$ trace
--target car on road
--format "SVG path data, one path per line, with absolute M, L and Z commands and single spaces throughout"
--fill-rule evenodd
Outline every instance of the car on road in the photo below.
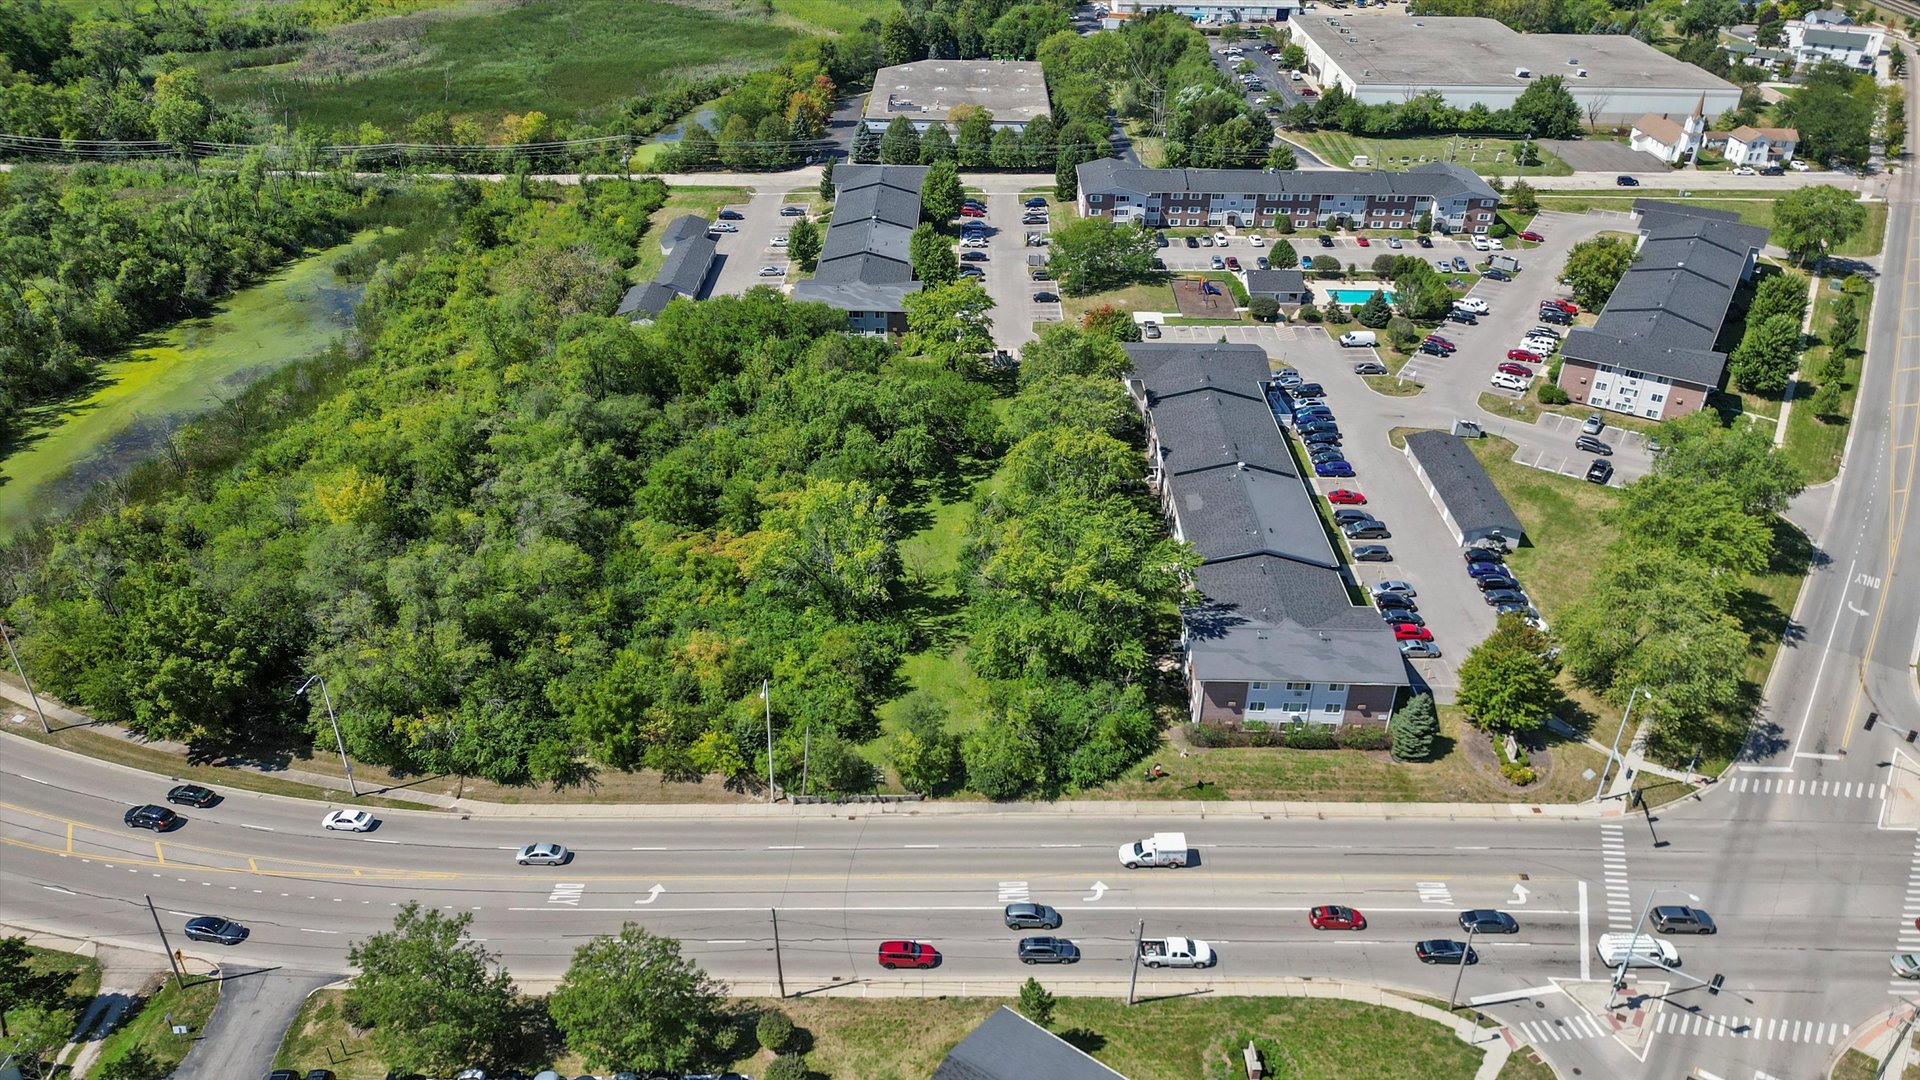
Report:
M 1527 348 L 1515 348 L 1508 350 L 1506 355 L 1508 360 L 1529 363 L 1540 363 L 1544 360 L 1541 355 Z
M 166 797 L 169 803 L 205 808 L 219 801 L 219 796 L 212 789 L 196 784 L 181 784 L 170 789 Z
M 1406 622 L 1392 623 L 1392 628 L 1395 639 L 1401 641 L 1411 640 L 1426 641 L 1433 641 L 1433 633 L 1425 627 Z
M 323 819 L 323 829 L 333 831 L 367 832 L 375 826 L 375 819 L 371 813 L 365 810 L 354 810 L 338 809 L 328 812 Z
M 1344 526 L 1353 522 L 1374 520 L 1373 516 L 1367 511 L 1351 506 L 1344 506 L 1331 512 L 1336 525 Z
M 166 807 L 150 804 L 130 808 L 124 816 L 123 820 L 128 827 L 149 829 L 158 832 L 170 830 L 182 820 L 176 812 Z
M 1459 256 L 1454 256 L 1451 260 L 1451 264 L 1452 268 L 1455 272 L 1464 273 L 1471 271 L 1471 266 L 1466 258 Z
M 1686 906 L 1655 906 L 1648 915 L 1655 929 L 1661 933 L 1713 935 L 1717 933 L 1717 926 L 1706 911 Z
M 1496 549 L 1485 547 L 1470 547 L 1462 552 L 1464 561 L 1470 564 L 1479 563 L 1504 563 L 1504 555 Z
M 1351 464 L 1342 460 L 1315 463 L 1314 467 L 1316 476 L 1322 477 L 1343 478 L 1354 477 L 1356 473 Z
M 215 916 L 197 916 L 186 921 L 184 931 L 188 940 L 211 942 L 226 945 L 235 945 L 245 940 L 249 933 L 247 928 L 229 919 Z
M 1462 942 L 1445 939 L 1430 939 L 1416 943 L 1416 955 L 1423 964 L 1477 964 L 1477 953 Z
M 1428 236 L 1424 234 L 1416 237 L 1416 242 L 1420 248 L 1431 249 L 1434 245 L 1432 239 Z
M 1747 166 L 1740 166 L 1731 170 L 1731 175 L 1740 176 L 1751 176 L 1756 175 L 1756 170 Z
M 1076 963 L 1080 957 L 1078 948 L 1071 940 L 1048 936 L 1034 936 L 1021 939 L 1017 948 L 1018 959 L 1027 964 L 1050 963 Z
M 1908 953 L 1898 953 L 1891 956 L 1891 968 L 1894 975 L 1904 979 L 1920 979 L 1920 954 Z
M 1605 428 L 1605 421 L 1603 415 L 1597 412 L 1589 415 L 1582 425 L 1580 434 L 1596 436 Z
M 1595 459 L 1590 464 L 1585 474 L 1585 479 L 1590 482 L 1605 485 L 1611 481 L 1614 470 L 1612 463 L 1604 459 Z
M 1588 435 L 1576 436 L 1575 445 L 1576 450 L 1606 456 L 1613 455 L 1613 447 L 1597 437 Z
M 759 268 L 758 275 L 762 277 L 784 277 L 785 271 L 778 266 L 769 265 Z
M 1361 361 L 1353 364 L 1353 370 L 1356 375 L 1385 375 L 1389 373 L 1388 369 L 1383 363 L 1376 361 Z
M 1524 593 L 1515 589 L 1496 589 L 1486 591 L 1482 593 L 1483 598 L 1488 605 L 1496 608 L 1502 605 L 1511 604 L 1524 604 L 1526 600 Z
M 1004 910 L 1003 916 L 1006 927 L 1010 929 L 1058 929 L 1064 922 L 1058 911 L 1050 906 L 1028 902 L 1009 903 Z
M 1439 647 L 1431 642 L 1405 641 L 1399 643 L 1402 656 L 1407 659 L 1438 658 L 1442 655 Z
M 1617 176 L 1615 182 L 1617 186 L 1626 187 L 1632 187 L 1639 186 L 1639 180 L 1631 176 L 1622 174 Z
M 1339 930 L 1356 931 L 1365 930 L 1367 923 L 1365 917 L 1360 911 L 1343 905 L 1323 905 L 1310 908 L 1308 915 L 1310 926 L 1317 930 Z
M 1211 257 L 1211 268 L 1215 270 L 1222 270 L 1226 269 L 1225 259 L 1221 256 L 1217 254 Z
M 1326 248 L 1331 248 L 1335 246 L 1334 238 L 1329 235 L 1321 235 L 1318 239 L 1319 246 Z
M 1484 592 L 1494 590 L 1515 590 L 1519 588 L 1519 584 L 1517 580 L 1507 575 L 1484 575 L 1473 578 L 1474 584 Z
M 718 215 L 718 219 L 725 221 L 737 221 L 744 220 L 744 215 L 740 212 L 728 209 L 722 209 Z
M 889 970 L 903 967 L 914 968 L 933 968 L 939 961 L 939 952 L 931 946 L 923 943 L 900 940 L 883 942 L 879 947 L 877 957 L 879 966 Z
M 1360 562 L 1392 562 L 1392 557 L 1390 551 L 1386 546 L 1375 544 L 1366 544 L 1353 546 L 1351 550 L 1353 560 Z
M 1326 498 L 1330 504 L 1341 505 L 1364 505 L 1367 501 L 1366 497 L 1359 492 L 1343 488 L 1337 488 L 1326 493 Z
M 1536 231 L 1527 230 L 1519 233 L 1518 237 L 1520 240 L 1537 243 L 1544 243 L 1544 236 Z
M 1345 535 L 1349 540 L 1360 539 L 1386 539 L 1392 536 L 1384 522 L 1374 520 L 1352 522 L 1342 527 Z
M 1042 291 L 1031 294 L 1033 301 L 1037 303 L 1055 303 L 1059 302 L 1060 297 L 1050 292 Z
M 1509 362 L 1504 362 L 1497 365 L 1497 371 L 1525 379 L 1531 379 L 1534 374 L 1534 370 L 1521 364 Z
M 516 852 L 516 862 L 520 865 L 564 865 L 571 861 L 572 853 L 562 845 L 551 843 L 537 843 L 524 846 Z
M 712 231 L 720 233 L 737 233 L 739 230 L 737 226 L 729 222 L 724 221 L 720 221 L 711 226 Z
M 780 216 L 795 217 L 805 216 L 807 212 L 804 206 L 790 204 L 784 205 L 780 211 Z
M 1494 933 L 1511 934 L 1519 933 L 1519 925 L 1515 919 L 1507 913 L 1491 909 L 1471 909 L 1459 913 L 1459 922 L 1462 930 L 1480 934 Z

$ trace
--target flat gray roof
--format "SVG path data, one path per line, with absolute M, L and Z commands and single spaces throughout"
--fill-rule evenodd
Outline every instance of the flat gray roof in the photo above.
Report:
M 883 124 L 902 114 L 916 121 L 948 121 L 950 110 L 959 105 L 977 105 L 991 112 L 996 123 L 1022 123 L 1049 112 L 1046 84 L 1039 62 L 980 60 L 926 60 L 879 69 L 863 115 L 866 120 Z
M 1498 197 L 1484 178 L 1455 163 L 1429 162 L 1404 171 L 1299 170 L 1148 168 L 1105 157 L 1076 166 L 1076 178 L 1081 191 L 1092 193 L 1129 193 L 1139 195 L 1186 192 L 1204 193 L 1293 194 L 1349 196 L 1398 194 L 1443 199 L 1472 197 L 1492 200 Z
M 1447 432 L 1423 431 L 1407 435 L 1406 449 L 1418 463 L 1456 524 L 1465 533 L 1471 534 L 1497 528 L 1515 544 L 1523 538 L 1524 530 L 1519 520 L 1464 440 Z
M 1617 87 L 1641 89 L 1687 89 L 1738 92 L 1734 85 L 1626 35 L 1521 34 L 1490 18 L 1421 16 L 1340 18 L 1317 13 L 1290 20 L 1295 31 L 1309 37 L 1356 85 L 1417 85 L 1443 91 L 1451 87 L 1526 86 L 1512 75 L 1516 67 L 1527 67 L 1535 77 L 1563 73 L 1571 90 Z M 1575 78 L 1578 69 L 1587 69 L 1588 78 Z

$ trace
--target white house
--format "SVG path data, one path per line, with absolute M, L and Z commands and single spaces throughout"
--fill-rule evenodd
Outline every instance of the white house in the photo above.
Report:
M 1707 137 L 1708 148 L 1721 149 L 1727 161 L 1732 164 L 1759 167 L 1781 164 L 1793 158 L 1797 149 L 1798 129 L 1788 128 L 1758 128 L 1745 125 L 1727 132 L 1708 132 Z
M 1665 115 L 1647 114 L 1635 121 L 1630 132 L 1630 145 L 1633 150 L 1649 153 L 1670 164 L 1677 164 L 1697 154 L 1706 143 L 1705 98 L 1703 94 L 1692 112 L 1682 120 L 1676 121 Z
M 1885 31 L 1881 27 L 1848 25 L 1843 21 L 1812 18 L 1834 14 L 1826 12 L 1817 12 L 1802 20 L 1790 20 L 1785 25 L 1786 44 L 1798 67 L 1812 66 L 1826 60 L 1836 61 L 1856 70 L 1871 71 L 1885 44 Z

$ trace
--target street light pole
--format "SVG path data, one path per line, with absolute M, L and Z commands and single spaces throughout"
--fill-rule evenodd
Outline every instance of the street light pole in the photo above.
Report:
M 178 958 L 170 944 L 158 916 L 150 895 L 146 895 L 145 901 L 155 925 L 171 967 L 175 982 L 176 990 L 184 990 L 183 979 Z
M 344 741 L 331 703 L 330 696 L 325 680 L 320 674 L 313 674 L 296 691 L 296 696 L 304 696 L 308 688 L 317 681 L 321 684 L 323 699 L 336 740 L 337 748 L 342 761 L 344 772 L 352 794 L 356 797 L 360 796 L 347 754 L 344 748 Z
M 1477 923 L 1469 926 L 1465 952 L 1461 957 L 1455 983 L 1450 994 L 1448 1005 L 1450 1011 L 1457 1007 L 1458 992 L 1464 977 L 1465 970 L 1472 955 L 1472 943 L 1477 930 Z
M 43 734 L 51 734 L 48 722 L 34 690 L 15 651 L 10 635 L 4 622 L 0 622 L 0 639 L 4 640 L 10 657 L 26 689 L 43 729 Z
M 1628 726 L 1632 707 L 1637 696 L 1644 693 L 1651 699 L 1651 692 L 1637 687 L 1630 694 L 1628 703 L 1611 749 L 1607 763 L 1602 769 L 1594 798 L 1596 802 L 1601 798 L 1610 772 L 1618 756 L 1620 740 Z

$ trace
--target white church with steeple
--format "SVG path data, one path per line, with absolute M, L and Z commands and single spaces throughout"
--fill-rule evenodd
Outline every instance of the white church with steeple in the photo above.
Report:
M 1632 127 L 1630 145 L 1632 149 L 1649 153 L 1670 164 L 1678 164 L 1692 159 L 1704 148 L 1707 140 L 1706 119 L 1704 115 L 1705 97 L 1704 93 L 1692 113 L 1678 123 L 1666 115 L 1648 113 L 1637 120 Z

